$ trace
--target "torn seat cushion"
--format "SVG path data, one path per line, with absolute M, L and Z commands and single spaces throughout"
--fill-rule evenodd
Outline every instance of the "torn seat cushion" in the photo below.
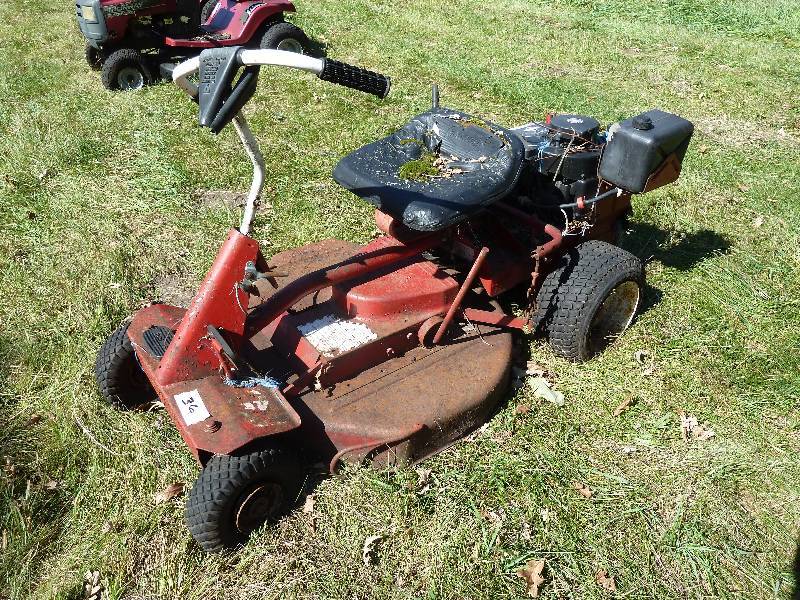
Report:
M 523 143 L 513 132 L 458 111 L 442 108 L 436 108 L 413 118 L 408 124 L 390 136 L 362 147 L 343 158 L 334 169 L 333 177 L 338 183 L 412 229 L 420 231 L 436 231 L 450 226 L 471 216 L 493 202 L 507 195 L 516 184 L 523 163 L 524 153 Z M 400 174 L 404 164 L 421 158 L 428 151 L 445 158 L 443 175 L 423 176 L 419 180 L 402 178 Z

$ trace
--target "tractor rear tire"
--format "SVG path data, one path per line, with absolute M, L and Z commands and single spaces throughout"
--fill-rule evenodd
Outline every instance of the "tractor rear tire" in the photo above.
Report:
M 131 48 L 125 48 L 115 51 L 108 56 L 103 64 L 101 71 L 101 81 L 106 89 L 113 90 L 132 91 L 141 89 L 154 82 L 154 76 L 145 56 L 140 52 Z
M 206 552 L 218 552 L 244 544 L 253 532 L 267 522 L 273 522 L 288 512 L 294 504 L 303 484 L 304 479 L 301 464 L 294 454 L 279 446 L 241 456 L 215 455 L 208 461 L 188 495 L 185 520 L 190 533 Z
M 259 46 L 262 49 L 273 49 L 284 50 L 294 52 L 301 54 L 309 54 L 310 43 L 308 38 L 302 29 L 290 23 L 283 21 L 278 21 L 269 25 L 261 38 Z
M 631 325 L 641 302 L 644 279 L 644 269 L 640 260 L 628 251 L 603 241 L 590 240 L 580 244 L 565 254 L 556 270 L 547 275 L 537 296 L 537 320 L 542 330 L 547 333 L 550 345 L 556 353 L 571 361 L 582 362 L 598 354 Z
M 124 410 L 131 409 L 157 399 L 157 396 L 137 360 L 133 346 L 127 334 L 128 324 L 125 323 L 109 336 L 97 354 L 94 368 L 97 385 L 102 396 L 111 405 Z

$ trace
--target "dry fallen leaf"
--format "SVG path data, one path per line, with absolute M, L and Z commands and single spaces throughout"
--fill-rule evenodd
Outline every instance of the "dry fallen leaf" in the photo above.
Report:
M 738 185 L 737 183 L 737 188 L 742 192 L 748 192 L 750 189 L 750 187 L 744 184 L 740 183 Z
M 596 574 L 595 578 L 598 585 L 607 591 L 612 592 L 616 592 L 617 589 L 615 580 L 613 576 L 609 576 L 606 570 L 599 570 Z
M 633 405 L 635 401 L 635 396 L 630 392 L 615 409 L 613 412 L 613 416 L 616 417 L 620 416 L 623 412 Z
M 560 392 L 552 389 L 550 385 L 546 379 L 542 377 L 530 377 L 528 382 L 533 391 L 535 397 L 540 398 L 553 403 L 560 407 L 565 405 L 564 395 Z
M 485 423 L 466 438 L 466 441 L 473 441 L 488 430 L 490 426 L 490 423 Z
M 715 432 L 706 426 L 700 424 L 697 418 L 692 414 L 687 415 L 684 411 L 680 411 L 681 427 L 681 432 L 685 441 L 692 439 L 700 441 L 705 441 L 715 437 Z
M 752 226 L 755 228 L 760 228 L 764 223 L 764 217 L 760 215 L 759 215 L 754 218 L 752 222 Z
M 531 407 L 527 404 L 521 404 L 516 407 L 515 412 L 517 414 L 521 415 L 525 414 L 529 412 Z
M 369 566 L 375 562 L 375 554 L 377 543 L 385 537 L 384 535 L 375 535 L 367 537 L 364 543 L 362 553 L 362 558 L 365 565 Z
M 546 368 L 540 364 L 535 361 L 528 361 L 526 364 L 526 374 L 529 376 L 546 376 L 547 372 Z
M 544 581 L 542 574 L 545 566 L 545 559 L 535 559 L 527 562 L 525 566 L 517 572 L 517 576 L 525 580 L 527 587 L 527 592 L 529 596 L 535 598 L 539 596 L 539 591 L 540 587 Z
M 57 490 L 61 485 L 62 484 L 58 481 L 54 480 L 51 480 L 46 483 L 44 487 L 48 490 L 51 491 Z
M 28 428 L 38 423 L 44 418 L 40 415 L 35 413 L 31 415 L 31 416 L 23 426 L 24 428 Z
M 595 492 L 590 488 L 586 484 L 576 480 L 571 483 L 575 490 L 579 492 L 583 497 L 588 499 L 592 497 Z
M 637 362 L 642 365 L 644 365 L 649 355 L 649 353 L 643 350 L 639 350 L 634 353 L 634 357 Z
M 100 576 L 99 571 L 87 571 L 84 577 L 83 594 L 83 600 L 101 600 L 104 596 L 104 589 L 100 581 Z
M 186 482 L 177 482 L 168 486 L 168 487 L 154 495 L 154 501 L 156 505 L 161 504 L 179 496 L 183 495 L 186 486 Z
M 432 470 L 419 467 L 415 469 L 418 479 L 415 486 L 418 494 L 423 495 L 432 488 L 430 483 L 432 474 Z
M 548 523 L 550 519 L 550 513 L 548 509 L 547 508 L 544 508 L 540 509 L 540 516 L 542 520 L 544 523 Z
M 501 508 L 496 511 L 484 510 L 480 511 L 482 516 L 489 521 L 495 525 L 501 525 L 504 523 L 506 515 L 504 510 Z

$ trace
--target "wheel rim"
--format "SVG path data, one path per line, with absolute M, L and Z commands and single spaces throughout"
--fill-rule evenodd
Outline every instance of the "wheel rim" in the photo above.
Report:
M 633 321 L 640 302 L 641 292 L 639 284 L 634 281 L 624 281 L 615 287 L 603 302 L 595 314 L 589 329 L 589 349 L 594 352 L 603 348 L 609 344 L 628 328 Z
M 121 90 L 138 90 L 144 87 L 144 76 L 138 68 L 134 67 L 124 67 L 119 72 L 117 78 L 118 85 Z
M 246 494 L 236 510 L 235 519 L 235 524 L 238 530 L 244 534 L 251 532 L 277 513 L 283 501 L 283 488 L 279 483 L 267 482 L 259 485 Z
M 304 54 L 304 50 L 303 46 L 299 40 L 292 38 L 285 38 L 278 43 L 276 47 L 277 50 L 287 51 L 296 53 L 300 54 Z

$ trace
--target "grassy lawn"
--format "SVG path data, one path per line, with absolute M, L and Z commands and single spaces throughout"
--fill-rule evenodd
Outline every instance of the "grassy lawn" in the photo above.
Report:
M 336 186 L 329 176 L 339 156 L 396 128 L 429 102 L 429 83 L 440 82 L 443 103 L 509 125 L 539 119 L 548 110 L 589 113 L 608 123 L 656 106 L 692 119 L 698 127 L 679 183 L 634 200 L 634 218 L 624 245 L 647 261 L 647 308 L 629 332 L 602 356 L 580 367 L 557 359 L 540 340 L 526 340 L 533 359 L 546 366 L 566 400 L 563 408 L 537 399 L 525 388 L 511 395 L 483 431 L 423 464 L 431 472 L 429 489 L 420 490 L 414 468 L 382 472 L 352 468 L 317 485 L 313 513 L 299 511 L 230 556 L 207 556 L 198 549 L 183 525 L 183 498 L 155 505 L 153 495 L 175 481 L 192 482 L 199 471 L 164 412 L 119 413 L 103 403 L 93 385 L 93 356 L 107 334 L 143 302 L 198 284 L 239 211 L 197 201 L 197 190 L 247 190 L 250 168 L 230 128 L 217 138 L 196 126 L 196 108 L 170 83 L 129 94 L 107 92 L 83 61 L 83 46 L 70 3 L 26 0 L 0 3 L 0 414 L 0 598 L 81 598 L 84 572 L 96 569 L 110 598 L 264 599 L 269 598 L 524 598 L 526 584 L 516 574 L 529 560 L 544 559 L 544 598 L 788 598 L 792 594 L 800 508 L 800 21 L 800 0 L 638 0 L 498 0 L 493 3 L 420 0 L 298 0 L 297 23 L 326 47 L 329 56 L 387 73 L 394 79 L 393 95 L 384 103 L 297 73 L 262 72 L 259 92 L 245 111 L 270 163 L 266 196 L 272 206 L 257 217 L 254 234 L 274 251 L 330 237 L 365 242 L 374 228 L 369 206 Z M 686 441 L 680 432 L 682 411 L 715 432 L 713 439 Z M 361 560 L 364 540 L 382 535 L 370 565 Z M 600 569 L 615 578 L 616 595 L 596 583 Z M 630 394 L 636 402 L 618 417 L 611 413 Z M 576 491 L 575 481 L 592 489 L 590 499 Z

